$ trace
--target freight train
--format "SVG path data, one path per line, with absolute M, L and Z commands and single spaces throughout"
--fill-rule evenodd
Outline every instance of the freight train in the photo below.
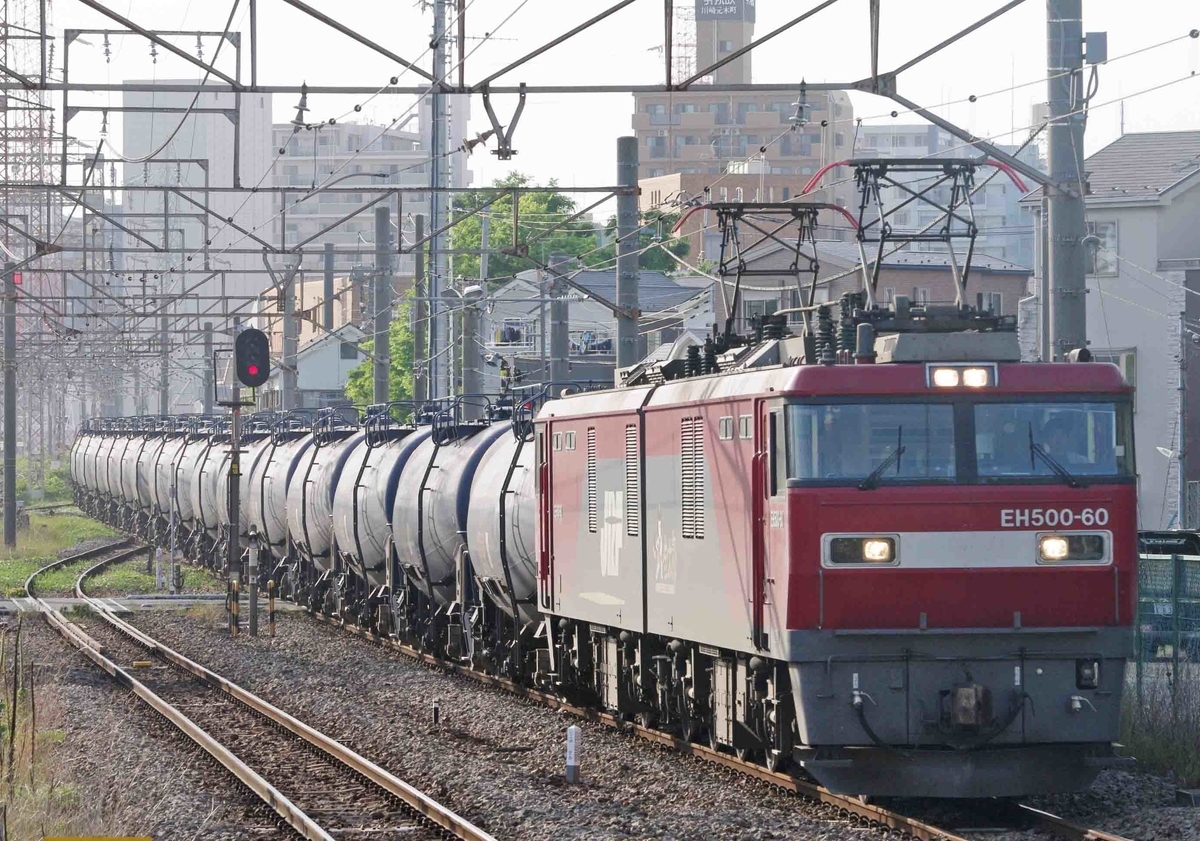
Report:
M 684 338 L 621 374 L 619 386 L 595 391 L 561 389 L 346 411 L 257 413 L 246 418 L 240 458 L 239 535 L 229 534 L 230 430 L 228 417 L 131 418 L 90 421 L 72 446 L 71 470 L 79 505 L 92 516 L 227 572 L 231 539 L 261 552 L 260 575 L 300 604 L 476 669 L 498 674 L 779 769 L 801 767 L 832 790 L 853 794 L 949 797 L 1011 796 L 1085 788 L 1102 768 L 1130 761 L 1115 754 L 1125 661 L 1132 652 L 1137 550 L 1132 390 L 1112 364 L 1021 362 L 1013 318 L 961 307 L 917 306 L 902 297 L 882 308 L 853 293 L 819 310 L 809 335 L 791 336 L 784 316 L 767 316 L 745 340 Z

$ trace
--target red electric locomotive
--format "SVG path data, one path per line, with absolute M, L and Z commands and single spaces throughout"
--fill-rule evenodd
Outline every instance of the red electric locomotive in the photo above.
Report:
M 764 340 L 723 351 L 714 342 L 630 371 L 624 388 L 551 400 L 538 416 L 539 608 L 550 616 L 541 666 L 564 692 L 585 694 L 609 709 L 761 760 L 774 769 L 794 761 L 835 791 L 881 795 L 974 797 L 1074 790 L 1088 785 L 1101 767 L 1126 762 L 1113 754 L 1136 600 L 1136 511 L 1131 389 L 1112 364 L 1021 362 L 1013 319 L 955 308 L 917 307 L 866 308 L 851 294 L 836 329 L 826 309 L 812 338 L 787 337 L 768 316 Z

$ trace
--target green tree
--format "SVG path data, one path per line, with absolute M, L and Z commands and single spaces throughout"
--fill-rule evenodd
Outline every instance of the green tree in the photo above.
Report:
M 669 251 L 682 259 L 690 252 L 690 243 L 685 239 L 671 240 L 671 229 L 679 218 L 679 214 L 663 213 L 655 211 L 644 219 L 638 237 L 639 265 L 641 269 L 659 271 L 665 273 L 678 271 L 683 268 L 665 252 Z M 615 266 L 616 254 L 616 216 L 609 218 L 605 228 L 605 240 L 608 244 L 585 258 L 585 264 L 591 267 L 611 268 Z M 657 242 L 660 247 L 652 247 Z
M 414 340 L 410 321 L 412 290 L 401 305 L 394 309 L 389 331 L 389 401 L 411 400 L 414 390 Z M 373 359 L 369 356 L 350 372 L 345 387 L 345 395 L 354 405 L 364 406 L 374 403 L 373 390 L 374 382 Z M 372 339 L 361 343 L 360 347 L 366 354 L 373 354 L 374 344 Z
M 501 281 L 536 266 L 530 259 L 500 252 L 513 246 L 512 194 L 504 192 L 505 188 L 526 187 L 533 183 L 531 176 L 515 172 L 493 182 L 493 191 L 460 196 L 454 201 L 455 219 L 479 207 L 496 196 L 501 196 L 481 213 L 489 214 L 489 255 L 488 277 Z M 518 241 L 525 244 L 567 219 L 579 209 L 573 198 L 555 190 L 557 182 L 552 179 L 546 192 L 519 194 L 518 213 L 519 218 Z M 560 253 L 578 257 L 596 248 L 596 226 L 586 218 L 566 223 L 562 228 L 539 238 L 530 246 L 529 257 L 540 262 L 546 262 L 551 254 Z M 479 278 L 479 252 L 482 241 L 482 221 L 479 213 L 458 223 L 452 230 L 456 274 L 472 279 Z

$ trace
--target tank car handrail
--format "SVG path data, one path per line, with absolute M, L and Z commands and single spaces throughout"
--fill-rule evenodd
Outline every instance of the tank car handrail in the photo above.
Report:
M 368 448 L 374 448 L 392 440 L 392 433 L 404 428 L 415 429 L 419 406 L 417 402 L 412 400 L 398 400 L 368 406 L 364 414 L 363 423 Z M 408 421 L 400 420 L 393 415 L 392 410 L 398 408 L 408 409 Z
M 533 420 L 537 411 L 550 397 L 551 391 L 557 387 L 564 389 L 559 396 L 565 396 L 566 388 L 574 388 L 580 392 L 588 390 L 583 383 L 575 381 L 552 381 L 547 383 L 521 387 L 513 391 L 531 391 L 531 396 L 516 400 L 513 407 L 512 426 L 514 435 L 519 441 L 533 440 Z
M 359 428 L 358 410 L 350 407 L 355 414 L 354 420 L 347 420 L 341 413 L 346 407 L 327 407 L 319 410 L 312 422 L 311 430 L 314 440 L 314 446 L 318 449 L 336 440 L 347 437 Z

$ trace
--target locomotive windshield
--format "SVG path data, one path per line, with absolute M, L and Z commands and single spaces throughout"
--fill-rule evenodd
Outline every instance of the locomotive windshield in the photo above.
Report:
M 883 482 L 899 479 L 953 479 L 956 473 L 955 464 L 953 407 L 947 404 L 907 404 L 874 403 L 868 404 L 808 405 L 790 407 L 791 440 L 789 477 L 804 480 L 864 480 L 886 462 L 886 468 L 874 478 Z
M 1131 425 L 1129 406 L 1110 403 L 995 403 L 975 405 L 975 446 L 978 474 L 982 477 L 1041 477 L 1053 475 L 1055 462 L 1074 476 L 1092 476 L 1133 475 L 1132 448 L 1129 444 Z
M 1094 481 L 1095 477 L 1130 477 L 1134 476 L 1131 406 L 1126 402 L 999 402 L 962 396 L 937 402 L 806 403 L 790 405 L 787 410 L 788 479 L 795 482 L 821 484 L 856 484 L 865 491 L 886 484 Z

